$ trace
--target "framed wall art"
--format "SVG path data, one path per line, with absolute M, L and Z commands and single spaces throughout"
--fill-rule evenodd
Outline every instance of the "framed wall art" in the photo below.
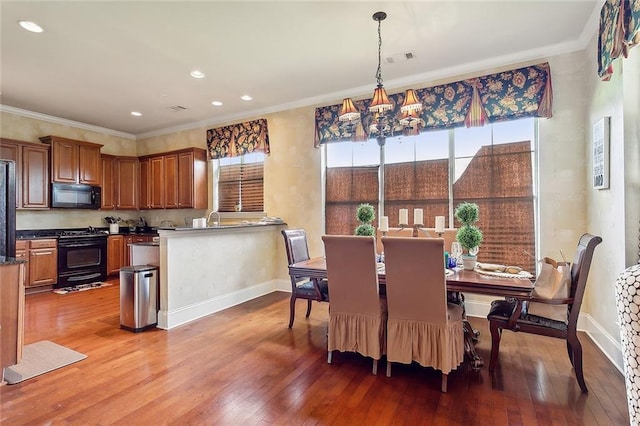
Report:
M 604 117 L 593 125 L 592 142 L 593 166 L 592 173 L 593 185 L 594 189 L 609 189 L 609 167 L 610 121 L 610 117 Z

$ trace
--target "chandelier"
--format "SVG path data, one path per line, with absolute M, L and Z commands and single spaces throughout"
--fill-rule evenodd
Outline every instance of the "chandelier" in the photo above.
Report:
M 381 49 L 382 45 L 381 28 L 381 23 L 388 15 L 384 12 L 380 11 L 373 14 L 372 19 L 378 23 L 378 63 L 376 75 L 377 86 L 374 91 L 369 110 L 373 117 L 369 126 L 369 134 L 376 137 L 379 145 L 383 146 L 387 137 L 399 129 L 412 128 L 417 125 L 423 106 L 413 89 L 406 90 L 403 103 L 400 109 L 400 117 L 394 116 L 394 105 L 389 98 L 383 84 L 381 65 Z M 360 112 L 355 106 L 351 98 L 345 98 L 342 104 L 339 115 L 339 121 L 351 128 L 361 119 Z

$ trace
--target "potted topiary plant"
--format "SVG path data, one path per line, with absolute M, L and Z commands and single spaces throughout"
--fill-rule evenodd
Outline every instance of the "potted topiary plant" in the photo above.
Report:
M 476 203 L 463 202 L 456 207 L 455 214 L 456 219 L 462 224 L 456 235 L 457 240 L 466 252 L 462 257 L 463 263 L 464 270 L 475 270 L 476 255 L 483 238 L 482 233 L 478 227 L 474 225 L 479 220 L 479 207 Z
M 356 218 L 360 224 L 356 227 L 355 231 L 355 235 L 364 236 L 375 236 L 375 228 L 371 224 L 375 218 L 375 211 L 372 205 L 367 203 L 363 203 L 358 206 L 356 213 Z

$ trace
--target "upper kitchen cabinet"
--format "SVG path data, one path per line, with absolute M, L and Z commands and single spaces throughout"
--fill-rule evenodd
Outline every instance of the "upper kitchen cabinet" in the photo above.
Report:
M 139 177 L 138 168 L 138 159 L 135 157 L 118 157 L 107 155 L 101 155 L 102 178 L 101 182 L 102 190 L 102 200 L 101 209 L 137 210 L 138 206 L 138 181 Z
M 16 205 L 18 209 L 49 209 L 49 147 L 31 143 L 1 138 L 0 139 L 0 158 L 12 160 L 16 162 Z
M 99 186 L 101 182 L 101 161 L 100 150 L 103 145 L 82 141 L 74 140 L 56 136 L 48 136 L 39 138 L 43 143 L 51 145 L 51 181 L 62 183 L 79 183 Z
M 207 187 L 207 170 L 206 151 L 198 148 L 189 148 L 140 158 L 141 208 L 165 208 L 170 209 L 183 208 L 206 209 L 208 204 Z

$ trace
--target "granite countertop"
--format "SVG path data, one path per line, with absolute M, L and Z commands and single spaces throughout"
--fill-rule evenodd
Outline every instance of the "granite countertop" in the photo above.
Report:
M 23 259 L 19 258 L 12 257 L 0 256 L 0 265 L 7 265 L 16 264 L 27 263 L 27 261 Z
M 223 230 L 245 228 L 250 228 L 257 227 L 286 225 L 286 222 L 241 222 L 243 223 L 229 224 L 225 224 L 203 227 L 204 228 L 184 227 L 159 227 L 158 230 L 183 231 L 200 231 Z

